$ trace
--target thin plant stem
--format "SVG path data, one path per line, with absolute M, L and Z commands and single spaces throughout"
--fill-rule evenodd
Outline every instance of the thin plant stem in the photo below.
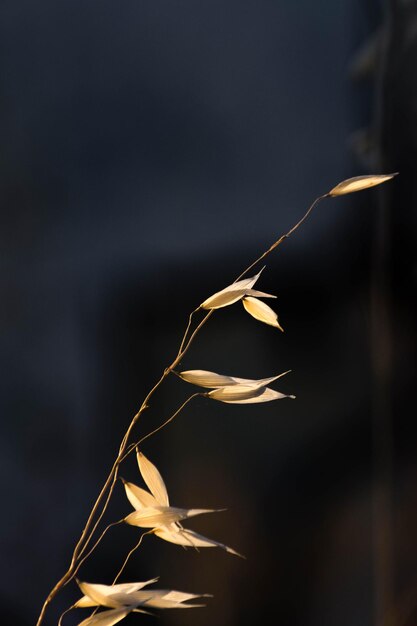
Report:
M 75 577 L 79 570 L 82 565 L 93 552 L 95 550 L 106 534 L 108 530 L 114 526 L 119 525 L 124 522 L 124 518 L 116 522 L 109 524 L 103 531 L 92 547 L 85 556 L 78 561 L 74 571 L 72 575 L 71 579 Z
M 95 523 L 92 532 L 90 529 L 99 507 L 107 491 L 110 491 L 100 515 L 100 519 L 104 514 L 113 491 L 115 483 L 114 477 L 121 462 L 124 457 L 130 436 L 137 422 L 141 415 L 148 407 L 148 402 L 158 388 L 180 361 L 189 348 L 196 334 L 195 330 L 187 345 L 180 354 L 179 353 L 170 366 L 166 368 L 160 378 L 154 386 L 148 393 L 140 408 L 133 418 L 123 438 L 122 443 L 119 449 L 119 453 L 101 490 L 97 499 L 94 504 L 83 530 L 74 550 L 69 568 L 52 589 L 45 600 L 36 624 L 36 626 L 41 626 L 48 606 L 57 594 L 72 578 L 79 557 L 84 547 L 84 543 L 88 543 L 96 527 Z M 203 325 L 200 323 L 199 328 Z M 209 318 L 207 314 L 205 318 Z
M 201 308 L 199 307 L 190 313 L 188 323 L 186 330 L 183 336 L 177 356 L 181 354 L 192 322 L 193 315 Z
M 88 553 L 80 560 L 78 562 L 70 578 L 66 581 L 65 585 L 69 583 L 77 574 L 81 566 L 97 547 L 109 529 L 114 526 L 118 525 L 124 522 L 124 518 L 116 522 L 109 524 L 103 531 L 100 536 L 95 543 Z M 76 607 L 73 605 L 63 612 L 60 617 L 58 622 L 58 626 L 62 626 L 62 620 L 66 613 Z
M 196 335 L 204 324 L 209 318 L 213 311 L 209 311 L 194 331 L 183 350 L 179 352 L 173 362 L 164 371 L 160 378 L 147 395 L 140 408 L 132 420 L 126 432 L 119 450 L 119 454 L 93 508 L 73 555 L 70 569 L 83 550 L 81 546 L 91 526 L 92 520 L 106 491 L 110 488 L 110 492 L 102 512 L 103 516 L 116 482 L 115 477 L 118 467 L 124 458 L 129 438 L 133 429 L 142 413 L 148 408 L 148 402 L 158 388 L 185 355 Z M 185 339 L 191 323 L 191 314 L 189 323 L 182 339 Z M 88 543 L 97 525 L 96 524 L 85 542 Z M 174 418 L 172 416 L 169 421 Z
M 111 585 L 115 585 L 123 572 L 129 560 L 132 555 L 140 546 L 145 536 L 153 533 L 153 529 L 150 529 L 152 530 L 142 533 L 139 540 L 135 546 L 130 550 L 125 559 L 122 565 L 114 579 Z
M 90 533 L 85 542 L 79 553 L 79 559 L 83 555 L 96 530 L 106 511 L 111 497 L 114 490 L 115 484 L 117 480 L 118 474 L 119 464 L 115 470 L 110 488 L 101 512 L 93 526 Z M 90 550 L 89 554 L 92 552 Z
M 315 199 L 301 219 L 287 232 L 279 237 L 275 242 L 254 261 L 233 281 L 236 282 L 240 280 L 252 269 L 263 260 L 281 244 L 284 240 L 288 238 L 303 224 L 320 201 L 330 196 L 327 194 L 323 194 Z M 192 334 L 183 352 L 179 351 L 177 358 L 180 357 L 180 361 L 185 353 L 187 351 L 196 335 L 205 324 L 214 312 L 214 309 L 208 311 L 208 312 Z M 200 309 L 198 307 L 190 316 L 188 326 L 181 345 L 183 348 L 191 323 L 192 315 Z
M 43 621 L 46 611 L 47 607 L 57 594 L 69 581 L 72 574 L 73 570 L 72 566 L 70 566 L 66 573 L 62 577 L 56 584 L 52 589 L 48 595 L 42 607 L 36 626 L 40 626 Z
M 132 550 L 130 550 L 123 563 L 120 569 L 114 579 L 111 585 L 115 585 L 123 572 L 126 566 L 128 561 L 133 553 L 139 548 L 145 536 L 153 533 L 153 529 L 149 530 L 149 531 L 142 533 L 139 540 Z M 97 606 L 93 611 L 89 618 L 94 616 L 97 612 L 100 606 Z M 147 611 L 139 611 L 145 613 Z
M 186 398 L 188 399 L 180 406 L 178 410 L 167 419 L 159 426 L 141 438 L 139 440 L 135 445 L 136 448 L 146 440 L 151 437 L 164 428 L 176 418 L 177 416 L 185 407 L 191 400 L 198 396 L 202 396 L 205 394 L 198 392 Z
M 180 362 L 189 349 L 196 336 L 215 310 L 209 310 L 187 340 L 188 333 L 190 329 L 194 312 L 199 310 L 199 306 L 190 316 L 185 332 L 180 344 L 180 348 L 174 360 L 163 372 L 159 379 L 148 393 L 138 411 L 134 416 L 128 427 L 120 445 L 118 454 L 107 478 L 92 508 L 80 537 L 74 549 L 69 568 L 49 593 L 41 609 L 36 626 L 41 626 L 48 606 L 57 594 L 72 578 L 79 558 L 92 536 L 97 526 L 95 519 L 101 503 L 107 492 L 109 492 L 104 505 L 99 516 L 100 521 L 105 512 L 114 489 L 115 482 L 114 478 L 120 464 L 125 457 L 130 437 L 132 432 L 143 412 L 148 408 L 150 399 L 168 376 Z M 276 241 L 241 273 L 235 280 L 235 283 L 244 276 L 256 265 L 265 258 L 286 239 L 301 226 L 318 203 L 329 195 L 325 194 L 316 198 L 302 218 L 286 233 Z M 174 419 L 175 413 L 159 427 L 141 439 L 140 443 L 157 432 Z
M 173 414 L 158 427 L 137 442 L 130 445 L 127 450 L 121 461 L 122 463 L 141 442 L 155 434 L 175 419 L 178 415 L 193 398 L 204 394 L 199 393 L 195 393 L 184 401 L 174 414 Z M 92 548 L 90 550 L 78 563 L 70 579 L 65 583 L 67 584 L 74 578 L 81 565 L 93 552 L 101 541 L 108 529 L 112 526 L 119 524 L 125 520 L 123 519 L 119 521 L 109 525 L 103 532 Z M 96 528 L 104 513 L 104 509 L 100 517 L 97 521 L 93 530 Z M 112 488 L 117 478 L 117 473 L 115 473 Z M 88 544 L 86 542 L 83 549 L 80 554 L 80 556 Z M 110 500 L 111 492 L 109 493 L 106 501 Z
M 148 399 L 165 378 L 168 374 L 164 373 L 160 380 L 149 393 L 142 406 L 132 420 L 125 435 L 123 444 L 120 448 L 119 453 L 102 488 L 96 501 L 94 504 L 82 533 L 74 550 L 69 568 L 49 593 L 42 607 L 36 626 L 41 626 L 48 606 L 60 590 L 72 579 L 81 551 L 84 546 L 84 542 L 89 542 L 93 533 L 88 534 L 101 502 L 109 488 L 110 490 L 110 496 L 114 488 L 114 477 L 122 458 L 123 458 L 130 435 L 146 405 Z M 105 510 L 104 506 L 100 516 L 104 515 Z
M 208 311 L 193 332 L 187 342 L 180 356 L 178 359 L 176 365 L 180 362 L 185 354 L 188 350 L 196 336 L 204 325 L 206 324 L 208 320 L 215 311 L 214 309 Z M 171 372 L 176 366 L 174 364 L 171 368 Z
M 282 235 L 264 252 L 254 261 L 236 278 L 234 282 L 241 280 L 245 275 L 259 263 L 263 260 L 274 250 L 286 239 L 290 237 L 292 233 L 296 231 L 304 222 L 319 202 L 323 199 L 329 197 L 327 193 L 316 198 L 302 218 L 286 233 Z
M 72 605 L 62 613 L 60 617 L 58 622 L 58 626 L 62 626 L 62 621 L 65 615 L 75 608 L 75 604 L 73 605 Z
M 175 419 L 178 415 L 192 399 L 198 396 L 202 396 L 205 394 L 198 392 L 193 394 L 186 399 L 176 411 L 159 426 L 155 429 L 141 438 L 137 441 L 132 443 L 128 446 L 127 450 L 122 460 L 123 461 L 131 454 L 134 449 L 138 447 L 141 443 L 155 434 L 161 430 L 167 425 Z

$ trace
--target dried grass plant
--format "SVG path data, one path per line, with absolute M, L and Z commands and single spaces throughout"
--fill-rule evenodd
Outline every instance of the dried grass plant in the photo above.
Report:
M 62 624 L 64 614 L 75 608 L 93 609 L 92 614 L 79 622 L 79 626 L 112 626 L 131 613 L 148 613 L 152 609 L 199 607 L 204 605 L 193 601 L 205 598 L 208 594 L 195 594 L 150 587 L 157 579 L 128 583 L 118 583 L 130 557 L 140 546 L 145 536 L 152 535 L 180 546 L 200 548 L 219 547 L 231 554 L 241 556 L 237 551 L 213 539 L 204 537 L 182 525 L 183 521 L 197 515 L 217 512 L 212 509 L 185 509 L 171 506 L 164 481 L 157 468 L 142 452 L 142 444 L 172 422 L 193 399 L 199 396 L 224 403 L 247 404 L 273 401 L 290 397 L 268 386 L 288 372 L 257 380 L 248 379 L 201 370 L 178 371 L 179 365 L 202 329 L 216 310 L 240 302 L 248 313 L 257 320 L 281 330 L 277 313 L 262 300 L 276 296 L 254 289 L 264 268 L 251 278 L 246 276 L 301 226 L 321 200 L 362 190 L 378 185 L 392 178 L 396 174 L 359 176 L 342 181 L 330 191 L 316 198 L 303 216 L 290 230 L 281 236 L 237 277 L 234 282 L 208 298 L 190 314 L 177 354 L 148 393 L 130 423 L 122 440 L 110 471 L 95 502 L 73 551 L 71 560 L 65 573 L 52 589 L 43 603 L 36 626 L 43 623 L 48 606 L 59 592 L 72 581 L 76 581 L 83 596 L 62 614 L 58 623 Z M 111 585 L 85 583 L 76 578 L 82 565 L 90 558 L 107 532 L 118 524 L 128 524 L 143 529 L 135 546 L 129 551 Z M 169 375 L 175 375 L 187 383 L 199 387 L 160 425 L 139 439 L 135 439 L 135 426 L 149 408 L 153 397 Z M 134 510 L 123 518 L 108 525 L 98 532 L 116 485 L 121 465 L 132 453 L 136 453 L 139 472 L 148 490 L 133 483 L 122 480 L 127 498 Z

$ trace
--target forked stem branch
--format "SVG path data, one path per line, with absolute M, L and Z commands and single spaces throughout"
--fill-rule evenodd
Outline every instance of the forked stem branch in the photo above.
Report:
M 148 393 L 141 406 L 133 418 L 122 440 L 117 457 L 103 486 L 92 508 L 80 537 L 74 549 L 69 568 L 49 593 L 43 605 L 37 621 L 36 626 L 41 626 L 48 606 L 57 594 L 74 576 L 80 564 L 79 562 L 106 510 L 116 482 L 119 465 L 135 446 L 129 446 L 129 442 L 132 432 L 143 412 L 148 408 L 150 399 L 168 376 L 180 362 L 187 352 L 198 333 L 212 315 L 215 310 L 209 310 L 188 338 L 194 314 L 198 311 L 199 307 L 190 314 L 187 326 L 181 341 L 178 352 L 174 360 L 164 371 L 160 378 Z M 325 194 L 315 199 L 302 218 L 287 232 L 281 236 L 235 279 L 235 283 L 242 278 L 254 267 L 263 260 L 286 239 L 301 226 L 318 203 L 330 194 Z M 138 444 L 159 431 L 172 421 L 190 400 L 200 394 L 191 395 L 180 408 L 160 426 L 140 439 Z M 99 513 L 100 505 L 106 496 L 105 502 Z

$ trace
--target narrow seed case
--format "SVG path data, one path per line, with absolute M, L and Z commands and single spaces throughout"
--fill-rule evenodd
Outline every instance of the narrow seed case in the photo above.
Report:
M 111 586 L 108 585 L 79 582 L 79 586 L 85 595 L 73 605 L 77 608 L 85 608 L 97 606 L 97 599 L 100 604 L 102 600 L 112 594 L 130 594 L 138 591 L 149 585 L 158 581 L 158 578 L 154 578 L 143 582 L 127 583 L 116 584 Z
M 190 517 L 207 513 L 219 512 L 225 509 L 186 509 L 169 506 L 167 490 L 161 475 L 155 466 L 138 450 L 137 457 L 139 470 L 147 486 L 152 490 L 152 494 L 129 482 L 124 481 L 124 486 L 127 498 L 135 510 L 124 519 L 126 523 L 140 527 L 153 529 L 153 534 L 169 542 L 179 545 L 194 547 L 220 547 L 232 554 L 240 555 L 231 548 L 213 540 L 204 537 L 182 527 L 179 522 Z
M 218 512 L 218 510 L 212 509 L 185 509 L 173 507 L 156 507 L 152 508 L 145 508 L 130 514 L 125 518 L 125 522 L 132 525 L 144 528 L 153 528 L 159 526 L 171 525 L 185 519 L 199 515 L 209 513 Z
M 222 400 L 227 403 L 240 404 L 248 404 L 261 403 L 268 402 L 285 398 L 295 399 L 296 395 L 288 395 L 274 390 L 270 388 L 266 387 L 267 388 L 262 388 L 262 392 L 258 395 L 254 397 L 240 400 L 234 400 L 232 401 Z
M 267 385 L 288 373 L 290 370 L 287 371 L 275 376 L 262 379 L 250 379 L 218 374 L 214 372 L 203 370 L 189 370 L 178 373 L 181 378 L 187 382 L 206 388 L 211 388 L 211 389 L 239 384 L 250 385 L 263 386 Z
M 334 187 L 327 195 L 333 197 L 355 192 L 376 186 L 389 180 L 396 176 L 398 172 L 385 175 L 367 175 L 350 178 L 343 181 Z
M 171 590 L 151 589 L 143 590 L 144 587 L 158 580 L 152 579 L 142 583 L 129 583 L 118 585 L 107 585 L 77 582 L 84 595 L 74 606 L 78 608 L 97 607 L 111 608 L 83 621 L 84 626 L 99 625 L 112 625 L 124 618 L 129 612 L 138 612 L 147 613 L 146 608 L 194 608 L 204 606 L 200 604 L 184 604 L 188 601 L 205 597 L 210 597 L 206 594 L 192 594 Z
M 209 539 L 189 529 L 184 529 L 182 528 L 177 531 L 173 531 L 165 528 L 163 529 L 156 529 L 154 534 L 164 540 L 184 547 L 188 547 L 197 549 L 204 547 L 210 548 L 211 547 L 218 547 L 224 549 L 226 552 L 242 558 L 246 558 L 236 551 L 226 545 L 211 539 Z
M 232 304 L 240 300 L 253 286 L 255 284 L 264 268 L 260 272 L 253 277 L 241 280 L 231 284 L 227 287 L 211 296 L 199 306 L 204 309 L 218 309 Z
M 245 296 L 242 300 L 243 305 L 245 309 L 251 316 L 260 321 L 264 323 L 275 327 L 282 331 L 284 330 L 280 325 L 278 321 L 278 316 L 273 309 L 257 298 L 251 296 L 249 297 Z
M 216 389 L 208 393 L 207 396 L 212 399 L 227 403 L 236 404 L 250 404 L 267 402 L 288 397 L 294 400 L 295 396 L 284 394 L 264 386 L 236 385 L 235 386 Z
M 235 379 L 231 376 L 218 374 L 214 372 L 203 370 L 189 370 L 178 373 L 178 375 L 185 381 L 198 386 L 206 388 L 215 388 L 223 386 L 233 385 L 235 383 Z

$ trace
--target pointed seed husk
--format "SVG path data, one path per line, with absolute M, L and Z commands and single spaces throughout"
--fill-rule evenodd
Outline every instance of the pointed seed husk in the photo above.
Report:
M 158 503 L 154 496 L 145 490 L 139 487 L 134 484 L 129 482 L 123 481 L 124 486 L 127 498 L 135 510 L 140 510 L 144 508 L 153 507 L 158 506 Z
M 178 532 L 174 532 L 167 529 L 156 529 L 155 534 L 165 541 L 186 547 L 196 548 L 209 547 L 219 547 L 231 554 L 244 558 L 245 557 L 226 545 L 211 539 L 205 537 L 189 529 L 182 529 Z
M 156 507 L 154 508 L 147 508 L 133 512 L 126 517 L 124 521 L 129 524 L 143 528 L 151 528 L 168 526 L 175 523 L 188 518 L 203 514 L 217 512 L 215 509 L 185 509 L 173 507 Z
M 122 583 L 114 585 L 108 585 L 77 582 L 81 589 L 85 594 L 88 590 L 90 593 L 92 589 L 101 594 L 101 596 L 109 596 L 113 594 L 130 594 L 142 589 L 146 586 L 154 583 L 158 581 L 158 578 L 153 578 L 143 582 L 129 583 Z M 74 606 L 78 608 L 91 607 L 99 605 L 88 595 L 84 595 L 81 599 L 76 602 Z
M 274 295 L 259 291 L 253 289 L 249 289 L 246 293 L 246 296 L 250 296 L 262 298 L 272 298 L 276 299 L 277 297 L 278 296 Z
M 239 400 L 223 400 L 223 402 L 234 404 L 247 404 L 262 403 L 281 399 L 286 398 L 295 399 L 295 395 L 288 395 L 274 390 L 270 388 L 266 387 L 267 388 L 261 388 L 261 392 L 259 395 L 249 398 Z
M 98 606 L 102 606 L 110 608 L 120 608 L 125 605 L 114 598 L 117 592 L 111 589 L 111 586 L 81 582 L 77 582 L 83 594 Z
M 206 388 L 215 388 L 234 384 L 234 379 L 230 376 L 218 374 L 214 372 L 203 370 L 187 370 L 189 371 L 178 372 L 180 377 L 187 382 Z
M 242 384 L 234 384 L 236 385 L 221 387 L 213 390 L 207 393 L 207 397 L 216 400 L 224 402 L 234 402 L 258 397 L 262 393 L 264 388 L 263 384 L 252 384 L 248 385 Z
M 181 372 L 177 375 L 187 382 L 206 388 L 217 388 L 239 384 L 250 385 L 265 386 L 267 385 L 288 373 L 290 370 L 275 376 L 262 379 L 249 379 L 225 375 L 221 375 L 214 372 L 203 370 L 190 370 Z
M 160 506 L 169 506 L 169 500 L 166 487 L 161 475 L 155 465 L 148 460 L 142 452 L 138 451 L 137 454 L 137 458 L 139 469 L 144 481 L 157 501 Z
M 253 286 L 255 284 L 264 268 L 260 272 L 253 277 L 240 280 L 217 292 L 205 300 L 200 306 L 202 309 L 218 309 L 233 304 L 242 298 Z
M 369 175 L 359 176 L 347 179 L 341 182 L 332 189 L 327 195 L 333 197 L 355 192 L 376 186 L 389 180 L 396 176 L 398 172 L 385 175 Z
M 260 300 L 254 297 L 244 297 L 242 301 L 243 305 L 245 309 L 251 316 L 260 321 L 264 323 L 272 326 L 277 328 L 282 331 L 284 330 L 280 325 L 278 321 L 278 316 L 273 309 Z

